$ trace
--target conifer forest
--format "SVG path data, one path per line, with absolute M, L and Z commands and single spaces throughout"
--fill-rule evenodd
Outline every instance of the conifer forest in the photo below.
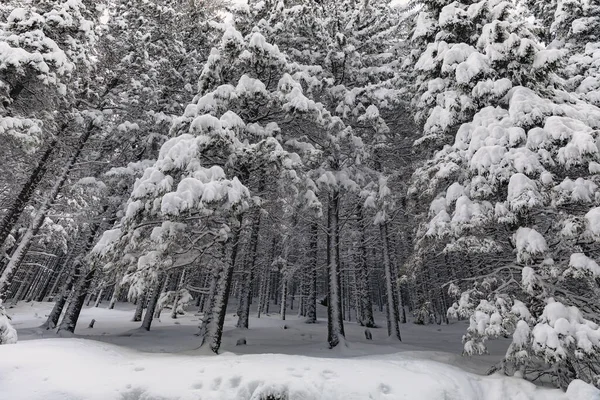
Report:
M 0 399 L 5 400 L 198 400 L 487 399 L 600 400 L 600 0 L 53 0 L 0 0 Z

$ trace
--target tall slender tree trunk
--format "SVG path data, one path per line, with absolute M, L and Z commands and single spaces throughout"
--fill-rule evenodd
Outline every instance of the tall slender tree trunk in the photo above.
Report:
M 98 294 L 97 295 L 94 305 L 95 308 L 98 308 L 101 303 L 103 294 L 104 292 L 104 287 L 101 287 Z
M 141 328 L 149 332 L 153 320 L 155 311 L 161 294 L 163 285 L 166 278 L 164 273 L 159 273 L 157 280 L 154 287 L 149 296 L 148 300 L 147 309 L 142 323 Z
M 143 311 L 145 307 L 149 289 L 145 289 L 143 293 L 137 297 L 136 308 L 133 315 L 132 320 L 133 322 L 137 322 L 142 321 Z
M 53 205 L 58 195 L 62 189 L 73 167 L 77 161 L 84 147 L 92 133 L 93 127 L 92 123 L 89 123 L 74 152 L 67 162 L 50 191 L 37 211 L 35 216 L 26 232 L 21 239 L 9 262 L 0 278 L 0 300 L 5 300 L 6 292 L 9 285 L 14 274 L 20 265 L 40 228 L 45 220 L 47 214 Z
M 360 325 L 371 328 L 375 327 L 371 294 L 371 287 L 369 279 L 369 269 L 367 259 L 367 250 L 366 245 L 364 216 L 362 210 L 362 205 L 359 203 L 357 207 L 357 216 L 359 223 L 359 229 L 360 233 L 359 240 L 359 261 L 356 270 L 357 289 L 359 290 Z
M 308 293 L 306 308 L 306 323 L 317 323 L 317 278 L 318 256 L 318 226 L 316 222 L 313 223 L 311 223 L 310 231 L 310 257 L 311 263 L 309 272 Z
M 266 289 L 267 272 L 263 270 L 260 278 L 259 291 L 258 289 L 259 294 L 258 301 L 257 314 L 257 318 L 260 318 L 262 313 L 263 313 L 265 301 Z
M 388 336 L 395 336 L 399 341 L 401 338 L 399 324 L 399 317 L 397 297 L 395 290 L 396 286 L 394 283 L 394 275 L 392 270 L 392 266 L 389 255 L 389 244 L 387 226 L 387 222 L 383 222 L 380 226 L 380 232 L 382 241 L 383 257 L 383 262 L 385 271 L 387 304 L 386 310 L 387 326 Z
M 249 327 L 249 322 L 250 306 L 252 294 L 252 284 L 254 277 L 255 264 L 256 262 L 259 231 L 261 220 L 261 210 L 258 206 L 254 211 L 254 216 L 251 221 L 251 231 L 248 248 L 249 254 L 249 258 L 245 267 L 246 276 L 242 283 L 241 300 L 241 305 L 236 326 L 239 328 L 246 329 Z
M 207 298 L 208 301 L 204 301 L 203 312 L 206 314 L 210 313 L 213 307 L 213 303 L 216 295 L 217 286 L 220 274 L 221 267 L 215 266 L 211 272 L 209 291 Z
M 118 274 L 116 279 L 115 284 L 112 295 L 110 300 L 108 309 L 110 310 L 114 309 L 120 295 L 121 290 L 122 286 L 122 280 L 123 276 L 122 274 Z
M 180 279 L 176 288 L 176 292 L 175 297 L 172 308 L 171 317 L 171 318 L 176 319 L 177 317 L 177 310 L 179 303 L 178 305 L 180 298 L 180 290 L 182 289 L 185 282 L 185 278 L 186 272 L 184 269 L 181 274 Z M 162 288 L 159 288 L 159 297 L 160 295 L 160 289 Z
M 171 273 L 167 273 L 166 277 L 163 282 L 162 287 L 160 287 L 160 294 L 158 298 L 160 302 L 160 296 L 167 291 L 170 284 L 170 281 L 173 274 Z M 159 306 L 157 302 L 157 304 L 155 307 L 154 315 L 154 319 L 156 319 L 160 318 L 163 307 Z
M 330 348 L 333 348 L 345 340 L 343 317 L 341 306 L 340 261 L 339 254 L 339 198 L 340 194 L 338 189 L 332 189 L 329 199 L 328 212 L 328 241 L 327 245 L 328 257 L 328 292 L 329 296 L 328 301 L 328 341 Z
M 281 279 L 281 296 L 280 309 L 280 313 L 282 320 L 286 319 L 287 300 L 288 294 L 288 281 L 285 277 Z

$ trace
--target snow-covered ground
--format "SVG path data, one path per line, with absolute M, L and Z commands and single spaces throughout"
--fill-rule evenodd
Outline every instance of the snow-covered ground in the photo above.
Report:
M 183 399 L 264 399 L 269 394 L 285 393 L 288 399 L 428 399 L 489 399 L 600 400 L 600 392 L 580 382 L 574 383 L 566 394 L 556 390 L 537 387 L 523 380 L 496 375 L 487 377 L 481 374 L 505 352 L 506 343 L 498 342 L 491 355 L 477 358 L 461 357 L 460 335 L 464 332 L 464 323 L 438 326 L 402 325 L 403 343 L 388 340 L 385 329 L 372 329 L 373 341 L 366 341 L 363 328 L 353 323 L 345 324 L 349 347 L 331 351 L 326 348 L 326 327 L 323 318 L 319 324 L 308 325 L 294 315 L 282 322 L 277 314 L 251 319 L 249 330 L 234 329 L 236 318 L 230 313 L 227 319 L 221 356 L 197 355 L 198 337 L 194 336 L 200 318 L 191 312 L 173 321 L 166 311 L 160 321 L 155 321 L 151 332 L 138 331 L 139 322 L 131 322 L 132 305 L 119 304 L 116 310 L 84 308 L 75 338 L 55 338 L 54 333 L 38 329 L 51 307 L 49 303 L 22 303 L 8 311 L 14 326 L 19 332 L 19 344 L 0 346 L 0 399 L 22 400 L 105 399 L 132 400 Z M 236 346 L 237 339 L 247 339 L 247 346 Z M 87 327 L 92 318 L 97 320 L 93 329 Z

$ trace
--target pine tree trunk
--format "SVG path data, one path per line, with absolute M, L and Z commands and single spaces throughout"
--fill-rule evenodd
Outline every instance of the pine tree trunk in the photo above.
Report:
M 221 344 L 221 340 L 231 286 L 235 264 L 239 246 L 240 232 L 242 219 L 241 214 L 238 218 L 238 225 L 233 230 L 233 234 L 231 238 L 231 255 L 228 262 L 222 270 L 216 286 L 216 290 L 211 312 L 209 314 L 203 325 L 203 338 L 201 348 L 208 349 L 217 354 Z
M 360 233 L 359 242 L 359 262 L 356 268 L 356 272 L 357 288 L 359 292 L 359 298 L 360 320 L 358 321 L 360 325 L 370 328 L 375 327 L 375 324 L 373 314 L 373 307 L 371 298 L 371 294 L 369 278 L 369 269 L 367 259 L 367 250 L 366 245 L 364 216 L 362 210 L 362 205 L 359 203 L 357 207 L 357 217 L 359 221 L 359 229 Z
M 15 272 L 16 272 L 30 247 L 35 236 L 43 224 L 47 214 L 51 208 L 64 185 L 73 167 L 77 161 L 87 141 L 91 135 L 94 126 L 90 123 L 82 137 L 80 139 L 77 147 L 70 158 L 67 162 L 47 196 L 37 211 L 28 229 L 21 239 L 9 262 L 0 278 L 0 300 L 5 300 L 6 292 L 8 287 Z
M 213 307 L 214 300 L 216 296 L 216 293 L 218 281 L 221 275 L 221 267 L 214 267 L 211 273 L 211 278 L 208 296 L 207 295 L 207 300 L 209 300 L 204 302 L 203 312 L 206 314 L 210 313 Z
M 318 227 L 317 223 L 311 223 L 310 250 L 310 257 L 311 263 L 309 273 L 309 278 L 308 295 L 306 307 L 306 323 L 317 323 L 317 278 L 318 256 Z
M 92 268 L 80 280 L 76 286 L 64 316 L 58 329 L 58 331 L 64 331 L 74 333 L 78 319 L 84 304 L 86 296 L 94 278 L 96 270 Z
M 116 279 L 115 284 L 111 298 L 108 309 L 111 310 L 115 308 L 116 303 L 118 300 L 122 286 L 122 281 L 123 275 L 119 274 Z
M 170 284 L 171 276 L 174 274 L 168 273 L 167 272 L 166 278 L 165 278 L 161 288 L 160 287 L 160 292 L 159 299 L 160 301 L 160 296 L 167 291 Z M 154 315 L 154 319 L 158 319 L 160 318 L 163 307 L 159 307 L 158 302 L 155 308 Z
M 264 313 L 268 315 L 270 311 L 270 307 L 272 287 L 272 273 L 270 265 L 268 267 L 267 273 L 265 293 L 265 300 Z
M 264 304 L 266 289 L 266 271 L 263 271 L 261 275 L 258 292 L 259 294 L 258 301 L 257 314 L 257 318 L 260 318 L 262 313 L 264 309 Z
M 72 268 L 68 268 L 74 272 L 68 275 L 67 281 L 65 283 L 58 298 L 56 298 L 55 303 L 52 310 L 49 315 L 46 321 L 40 328 L 49 330 L 50 329 L 54 329 L 57 325 L 65 305 L 70 294 L 76 281 L 80 274 L 80 264 L 77 259 L 73 264 Z
M 281 290 L 280 313 L 282 320 L 286 320 L 287 297 L 288 291 L 288 286 L 287 279 L 284 278 L 280 280 L 282 285 Z
M 176 292 L 175 297 L 172 308 L 171 318 L 176 320 L 177 316 L 177 310 L 180 297 L 180 289 L 181 291 L 185 282 L 185 275 L 186 271 L 184 270 L 183 270 L 178 284 L 176 288 Z M 158 288 L 159 294 L 160 297 L 160 288 Z
M 404 304 L 403 291 L 403 286 L 400 282 L 400 280 L 398 280 L 398 295 L 400 311 L 401 321 L 403 324 L 407 322 L 406 313 L 406 308 Z
M 340 263 L 339 252 L 339 191 L 333 188 L 329 198 L 328 215 L 328 241 L 327 245 L 328 257 L 328 312 L 328 341 L 330 348 L 333 348 L 345 340 L 343 317 L 341 307 Z
M 148 294 L 148 289 L 145 289 L 143 293 L 137 297 L 136 307 L 132 320 L 132 322 L 137 322 L 142 321 L 143 311 L 146 303 L 146 299 Z
M 257 255 L 257 250 L 260 224 L 261 222 L 261 210 L 257 207 L 254 211 L 254 216 L 251 221 L 251 232 L 249 242 L 249 259 L 245 268 L 246 276 L 242 283 L 240 311 L 239 309 L 238 320 L 236 326 L 243 329 L 248 329 L 249 323 L 250 306 L 252 294 L 252 284 L 254 277 L 254 273 Z
M 385 222 L 380 225 L 380 230 L 383 252 L 383 262 L 385 271 L 386 285 L 386 293 L 387 303 L 386 312 L 388 336 L 394 336 L 399 340 L 401 340 L 399 325 L 399 317 L 397 297 L 395 290 L 396 285 L 394 283 L 392 267 L 389 255 L 389 245 L 387 227 L 387 223 Z
M 99 291 L 99 292 L 96 299 L 94 306 L 96 308 L 98 308 L 101 303 L 103 292 L 104 294 L 104 287 L 102 287 Z
M 155 285 L 149 297 L 146 312 L 142 323 L 141 328 L 147 331 L 150 330 L 157 304 L 161 294 L 163 285 L 166 278 L 164 273 L 160 272 Z

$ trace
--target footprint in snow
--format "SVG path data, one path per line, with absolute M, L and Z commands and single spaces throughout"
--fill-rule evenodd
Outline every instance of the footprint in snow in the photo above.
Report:
M 384 394 L 388 394 L 391 393 L 391 389 L 388 385 L 381 383 L 378 388 L 379 391 Z
M 203 388 L 203 383 L 201 382 L 199 382 L 192 385 L 192 387 L 193 389 L 197 389 L 198 390 Z
M 236 388 L 240 385 L 242 378 L 239 376 L 233 376 L 229 381 L 232 388 Z
M 215 378 L 212 384 L 212 390 L 218 390 L 221 384 L 222 380 L 222 378 L 218 377 L 219 378 Z
M 138 372 L 143 371 L 146 369 L 143 367 L 138 367 L 140 366 L 136 367 L 135 366 L 134 371 Z

